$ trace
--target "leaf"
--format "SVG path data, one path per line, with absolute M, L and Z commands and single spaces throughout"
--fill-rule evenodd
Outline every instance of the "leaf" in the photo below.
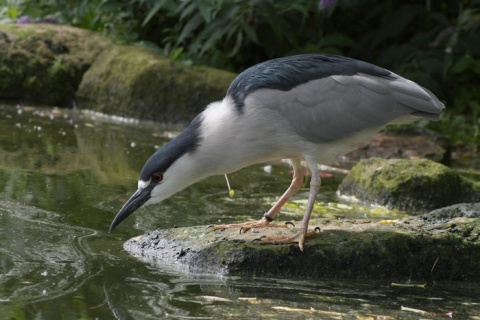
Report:
M 398 45 L 393 45 L 389 46 L 382 50 L 375 61 L 375 63 L 383 67 L 388 67 L 396 65 L 402 65 L 407 62 L 406 57 L 419 52 L 418 46 L 414 46 L 408 43 L 404 44 Z
M 211 13 L 212 9 L 209 2 L 199 1 L 197 1 L 197 7 L 199 12 L 202 16 L 204 20 L 206 23 L 210 23 L 212 19 L 212 17 Z
M 451 24 L 447 17 L 443 14 L 436 12 L 438 13 L 433 12 L 435 13 L 431 13 L 430 15 L 432 18 L 433 19 L 439 22 L 440 25 L 444 27 L 450 26 Z
M 429 56 L 425 55 L 418 62 L 418 67 L 430 75 L 436 75 L 440 76 L 442 73 L 443 63 L 443 59 L 442 61 L 441 57 L 437 57 L 433 55 Z
M 477 10 L 473 9 L 466 9 L 462 11 L 458 17 L 458 26 L 462 27 L 471 21 Z
M 234 47 L 228 55 L 229 57 L 233 57 L 239 50 L 242 44 L 243 40 L 243 33 L 241 32 L 237 32 L 237 36 Z
M 275 34 L 277 39 L 281 39 L 282 35 L 282 30 L 280 26 L 279 16 L 278 15 L 273 4 L 272 3 L 267 1 L 262 1 L 264 2 L 259 3 L 259 10 L 262 12 L 266 13 L 267 19 L 267 20 Z
M 215 43 L 219 40 L 224 33 L 225 31 L 221 29 L 218 29 L 209 35 L 208 39 L 202 46 L 202 48 L 200 52 L 200 55 L 202 55 L 207 51 L 213 47 L 214 47 Z
M 193 35 L 194 31 L 198 28 L 203 21 L 202 15 L 198 13 L 190 19 L 185 25 L 183 28 L 181 33 L 177 41 L 177 45 L 181 43 L 187 38 Z
M 7 17 L 11 19 L 17 19 L 19 16 L 19 11 L 17 7 L 9 7 L 7 13 Z
M 479 74 L 480 74 L 480 61 L 475 61 L 473 69 L 474 73 Z
M 304 3 L 297 3 L 293 1 L 291 4 L 290 10 L 299 12 L 304 18 L 308 17 L 308 15 L 310 7 Z
M 480 26 L 480 10 L 476 9 L 478 10 L 473 10 L 472 16 L 471 16 L 469 20 L 465 22 L 462 26 L 463 29 L 467 31 L 473 31 L 477 30 Z
M 384 25 L 377 31 L 373 40 L 370 45 L 370 48 L 374 48 L 387 39 L 394 37 L 402 33 L 415 17 L 423 12 L 423 7 L 416 5 L 404 5 L 399 10 L 388 17 Z
M 181 15 L 180 16 L 180 20 L 183 20 L 188 16 L 192 14 L 196 11 L 198 7 L 196 2 L 191 2 L 189 5 L 185 6 L 185 7 L 182 11 Z
M 256 32 L 253 27 L 246 23 L 241 25 L 243 30 L 251 41 L 258 45 L 260 44 L 257 36 Z
M 142 27 L 144 27 L 153 17 L 160 9 L 162 9 L 168 0 L 159 0 L 155 5 L 148 13 L 142 24 Z
M 326 54 L 338 55 L 342 55 L 343 53 L 338 49 L 334 47 L 325 47 L 320 49 L 320 52 Z
M 327 35 L 322 38 L 322 46 L 329 47 L 329 46 L 334 47 L 356 47 L 356 44 L 357 45 L 355 41 L 349 37 L 343 34 L 339 33 L 333 33 Z
M 465 55 L 452 66 L 452 72 L 457 73 L 461 73 L 465 71 L 474 67 L 475 61 L 470 55 Z

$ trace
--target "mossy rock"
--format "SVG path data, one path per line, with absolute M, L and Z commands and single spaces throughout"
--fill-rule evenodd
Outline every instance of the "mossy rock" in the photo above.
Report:
M 460 176 L 453 170 L 441 164 L 425 159 L 414 160 L 370 158 L 362 161 L 355 165 L 339 186 L 338 193 L 343 196 L 354 197 L 361 201 L 407 211 L 413 213 L 420 213 L 458 203 L 465 202 L 475 202 L 480 200 L 480 188 L 479 184 Z
M 98 111 L 104 113 L 149 120 L 174 122 L 190 120 L 209 103 L 223 98 L 230 83 L 235 78 L 235 74 L 206 67 L 196 66 L 188 66 L 182 63 L 166 58 L 156 51 L 142 47 L 128 46 L 115 46 L 101 55 L 86 73 L 77 93 L 81 107 Z
M 109 39 L 96 33 L 68 26 L 51 24 L 18 24 L 13 25 L 0 25 L 0 100 L 12 103 L 21 102 L 69 107 L 73 105 L 76 91 L 84 73 L 90 66 L 98 54 L 113 42 Z
M 346 278 L 381 280 L 380 279 L 405 281 L 410 280 L 432 281 L 441 280 L 463 280 L 480 281 L 480 203 L 459 205 L 404 221 L 336 220 L 319 219 L 311 222 L 311 226 L 320 226 L 322 231 L 306 240 L 303 253 L 296 244 L 263 244 L 251 241 L 263 235 L 291 235 L 299 230 L 291 228 L 287 229 L 264 228 L 241 234 L 235 229 L 208 232 L 205 226 L 154 231 L 127 241 L 123 246 L 127 251 L 145 261 L 154 265 L 170 265 L 190 272 L 209 273 L 218 275 L 276 277 L 319 279 Z

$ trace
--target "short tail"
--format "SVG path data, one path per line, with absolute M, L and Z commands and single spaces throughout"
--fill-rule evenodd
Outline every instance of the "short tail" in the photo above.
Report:
M 436 121 L 440 119 L 441 114 L 445 107 L 443 103 L 430 91 L 407 79 L 399 77 L 393 84 L 394 88 L 394 95 L 398 103 L 407 107 L 413 109 L 412 116 L 423 118 Z

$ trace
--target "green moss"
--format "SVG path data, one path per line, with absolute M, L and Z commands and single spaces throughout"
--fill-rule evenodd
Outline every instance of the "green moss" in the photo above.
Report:
M 223 98 L 225 92 L 235 75 L 224 71 L 201 67 L 193 67 L 169 60 L 156 52 L 142 47 L 124 46 L 113 46 L 111 40 L 97 34 L 66 26 L 34 24 L 36 25 L 1 25 L 0 30 L 6 34 L 8 41 L 0 41 L 0 62 L 3 67 L 0 76 L 0 99 L 16 99 L 29 102 L 62 106 L 70 106 L 73 99 L 79 98 L 78 104 L 86 108 L 117 115 L 162 121 L 189 120 L 211 102 Z M 106 50 L 97 60 L 97 56 L 107 48 L 112 50 Z M 93 68 L 89 67 L 96 58 Z
M 24 83 L 27 88 L 30 87 L 35 87 L 37 85 L 38 81 L 38 80 L 35 76 L 31 76 L 27 78 L 26 79 Z
M 4 90 L 0 91 L 0 99 L 15 99 L 36 104 L 46 104 L 64 106 L 70 106 L 75 96 L 75 92 L 83 75 L 98 53 L 111 43 L 108 39 L 84 30 L 58 25 L 41 24 L 27 25 L 1 25 L 0 29 L 5 35 L 5 40 L 0 39 L 0 62 L 3 67 L 0 76 L 2 82 L 1 85 Z
M 372 158 L 359 162 L 342 182 L 339 188 L 340 193 L 356 197 L 361 200 L 404 210 L 416 211 L 429 210 L 460 202 L 471 202 L 479 200 L 479 186 L 471 181 L 460 176 L 453 170 L 443 165 L 425 159 L 411 160 L 402 160 L 398 159 L 388 160 L 377 158 Z
M 100 56 L 92 67 L 85 75 L 78 92 L 78 96 L 88 108 L 107 113 L 152 120 L 163 121 L 170 121 L 189 120 L 211 102 L 222 98 L 231 81 L 236 76 L 224 71 L 201 67 L 192 67 L 171 60 L 151 50 L 145 48 L 128 46 L 115 46 Z
M 65 71 L 67 68 L 63 63 L 61 58 L 57 57 L 52 65 L 48 70 L 48 74 L 52 77 L 54 77 L 58 74 Z
M 461 280 L 465 279 L 480 280 L 477 270 L 480 266 L 480 255 L 478 233 L 480 226 L 478 217 L 466 217 L 461 215 L 439 221 L 438 218 L 446 215 L 441 211 L 392 225 L 343 220 L 319 220 L 314 223 L 324 226 L 323 231 L 308 239 L 302 253 L 296 244 L 284 244 L 280 245 L 262 244 L 251 240 L 269 232 L 265 229 L 240 235 L 236 229 L 205 233 L 205 226 L 154 231 L 141 237 L 129 240 L 125 244 L 126 250 L 147 260 L 151 259 L 182 267 L 194 272 L 205 272 L 224 275 L 307 278 L 312 279 L 339 278 L 424 280 Z M 472 209 L 477 210 L 479 205 L 474 206 L 458 206 L 452 210 L 468 211 Z M 287 234 L 296 231 L 283 229 L 280 233 Z M 439 260 L 432 273 L 432 266 Z

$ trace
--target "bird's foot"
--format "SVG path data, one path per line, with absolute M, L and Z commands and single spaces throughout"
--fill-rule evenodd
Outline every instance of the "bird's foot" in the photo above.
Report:
M 251 229 L 256 228 L 286 228 L 290 225 L 294 227 L 296 226 L 291 222 L 286 222 L 283 224 L 277 224 L 271 223 L 267 219 L 263 218 L 261 220 L 234 224 L 212 225 L 207 227 L 207 229 L 212 229 L 213 231 L 220 230 L 230 229 L 235 228 L 239 228 L 240 233 L 244 233 Z
M 307 232 L 301 231 L 292 236 L 271 237 L 267 236 L 262 236 L 258 238 L 253 240 L 252 243 L 257 241 L 262 244 L 285 244 L 298 243 L 300 250 L 303 251 L 304 242 L 306 238 L 311 237 L 321 231 L 320 227 L 316 227 L 313 231 L 309 231 Z

